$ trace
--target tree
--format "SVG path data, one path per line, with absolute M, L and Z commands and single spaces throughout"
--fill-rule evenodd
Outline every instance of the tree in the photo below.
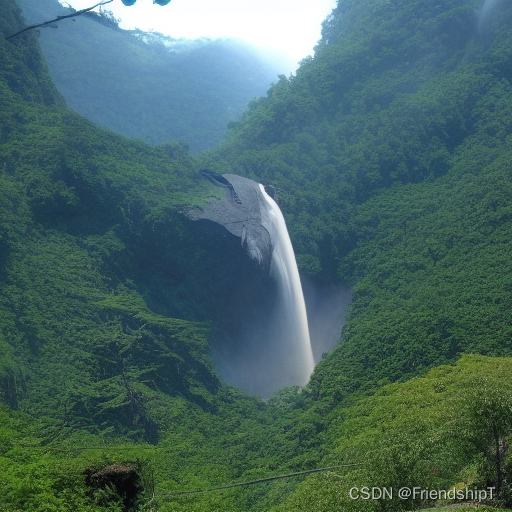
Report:
M 114 1 L 115 0 L 102 0 L 102 1 L 88 8 L 83 9 L 78 11 L 72 10 L 73 12 L 71 14 L 62 16 L 57 16 L 57 18 L 38 24 L 27 27 L 5 38 L 10 39 L 15 37 L 25 32 L 33 29 L 50 25 L 53 23 L 69 18 L 75 18 L 86 13 L 91 11 L 97 7 L 101 7 Z M 153 4 L 157 4 L 161 6 L 164 6 L 169 4 L 171 0 L 153 0 Z M 136 0 L 121 0 L 125 6 L 133 6 L 136 2 Z
M 507 473 L 505 463 L 508 452 L 507 437 L 512 433 L 512 397 L 500 384 L 490 378 L 485 378 L 475 382 L 473 386 L 468 392 L 465 398 L 466 406 L 466 416 L 468 420 L 471 433 L 470 437 L 473 445 L 483 456 L 488 465 L 489 473 L 482 475 L 486 480 L 486 484 L 495 484 L 497 499 L 509 499 L 502 492 Z

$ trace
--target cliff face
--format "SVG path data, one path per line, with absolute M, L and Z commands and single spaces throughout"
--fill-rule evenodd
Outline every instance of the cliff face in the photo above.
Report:
M 11 2 L 3 2 L 0 8 L 0 34 L 2 35 L 0 43 L 0 81 L 12 92 L 29 102 L 38 102 L 48 105 L 58 104 L 63 105 L 63 100 L 56 88 L 50 76 L 46 62 L 36 42 L 36 34 L 30 33 L 8 40 L 4 39 L 24 28 L 24 21 L 19 8 Z
M 11 405 L 39 417 L 52 410 L 74 428 L 90 428 L 106 422 L 116 431 L 155 442 L 160 425 L 157 412 L 177 399 L 206 407 L 221 385 L 213 370 L 207 339 L 211 327 L 206 322 L 212 318 L 224 292 L 222 278 L 225 259 L 245 265 L 239 241 L 221 243 L 227 237 L 196 228 L 180 211 L 205 203 L 213 187 L 199 175 L 195 164 L 180 144 L 171 143 L 155 149 L 143 143 L 130 141 L 94 126 L 66 108 L 50 77 L 33 31 L 6 41 L 4 37 L 23 27 L 18 7 L 10 0 L 0 5 L 0 62 L 1 114 L 0 235 L 0 325 L 2 397 Z
M 188 214 L 193 220 L 206 219 L 219 224 L 236 237 L 240 239 L 241 243 L 246 249 L 249 256 L 260 264 L 268 273 L 273 249 L 269 233 L 262 224 L 261 204 L 263 199 L 258 182 L 234 175 L 219 175 L 203 170 L 204 175 L 217 186 L 222 187 L 223 191 L 222 197 L 218 201 L 210 202 L 205 209 L 193 209 Z

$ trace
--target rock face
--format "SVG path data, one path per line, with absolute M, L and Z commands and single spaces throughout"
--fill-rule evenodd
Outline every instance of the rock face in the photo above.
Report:
M 140 465 L 126 464 L 121 464 L 117 463 L 112 465 L 97 469 L 90 468 L 85 471 L 85 483 L 88 488 L 88 493 L 89 497 L 95 500 L 98 505 L 107 507 L 111 501 L 121 498 L 123 503 L 123 511 L 133 510 L 137 503 L 137 499 L 144 489 L 141 476 L 141 469 Z
M 272 253 L 272 244 L 270 235 L 262 224 L 261 205 L 265 203 L 258 183 L 249 179 L 230 174 L 221 175 L 208 170 L 202 170 L 202 175 L 213 184 L 224 189 L 224 193 L 222 198 L 211 203 L 204 209 L 196 208 L 189 211 L 188 216 L 193 220 L 207 219 L 223 226 L 231 233 L 241 239 L 241 243 L 246 249 L 250 257 L 266 267 L 270 265 Z
M 204 289 L 210 317 L 213 321 L 209 341 L 216 371 L 223 380 L 252 394 L 268 397 L 276 390 L 289 385 L 305 385 L 314 364 L 322 358 L 322 354 L 332 349 L 340 338 L 344 312 L 350 300 L 350 290 L 338 286 L 322 287 L 312 282 L 306 283 L 308 313 L 296 305 L 300 286 L 289 287 L 291 281 L 298 281 L 292 277 L 291 263 L 284 255 L 291 252 L 284 247 L 286 226 L 279 224 L 276 210 L 257 182 L 231 174 L 220 175 L 204 169 L 203 177 L 222 190 L 221 199 L 215 199 L 204 208 L 196 208 L 188 213 L 208 263 L 207 267 L 200 270 L 196 267 L 189 270 Z M 311 323 L 313 348 L 311 346 L 306 316 Z
M 307 322 L 307 316 L 295 258 L 283 216 L 279 208 L 261 185 L 251 180 L 230 174 L 220 175 L 204 169 L 203 176 L 216 186 L 223 188 L 221 198 L 215 200 L 202 209 L 196 209 L 189 215 L 192 219 L 213 222 L 217 228 L 225 229 L 224 233 L 234 241 L 241 239 L 241 251 L 243 255 L 247 252 L 250 257 L 245 260 L 255 268 L 244 275 L 240 275 L 241 264 L 234 257 L 226 261 L 228 271 L 238 272 L 239 277 L 229 291 L 225 289 L 224 300 L 218 301 L 221 306 L 214 318 L 210 344 L 217 371 L 226 381 L 247 391 L 267 398 L 277 389 L 292 385 L 305 385 L 314 367 Z

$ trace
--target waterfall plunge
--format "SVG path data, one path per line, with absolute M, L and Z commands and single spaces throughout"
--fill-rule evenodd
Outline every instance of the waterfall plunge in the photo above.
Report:
M 241 241 L 241 245 L 231 247 L 232 262 L 214 249 L 208 259 L 210 272 L 216 275 L 222 285 L 209 307 L 214 319 L 210 343 L 216 370 L 223 379 L 249 393 L 267 397 L 280 388 L 307 384 L 314 367 L 314 358 L 310 340 L 305 302 L 294 254 L 283 216 L 277 205 L 267 194 L 263 186 L 249 179 L 229 174 L 219 175 L 205 169 L 203 173 L 210 182 L 224 188 L 223 199 L 210 202 L 207 208 L 192 211 L 189 216 L 194 220 L 206 219 L 222 226 Z M 320 339 L 316 312 L 312 324 L 317 353 L 324 336 Z M 315 294 L 312 311 L 322 302 L 322 311 L 333 309 L 322 300 L 323 293 Z M 322 315 L 322 323 L 332 324 L 331 319 Z
M 306 307 L 294 252 L 283 215 L 277 204 L 266 192 L 264 186 L 259 185 L 265 203 L 260 205 L 262 217 L 262 224 L 268 231 L 272 241 L 273 249 L 271 267 L 271 272 L 277 281 L 280 298 L 278 305 L 277 316 L 282 322 L 279 329 L 283 345 L 287 347 L 289 360 L 295 369 L 290 376 L 291 380 L 288 385 L 294 384 L 305 385 L 314 369 L 314 362 L 310 340 Z
M 484 33 L 491 29 L 498 19 L 499 11 L 497 10 L 499 3 L 500 5 L 501 0 L 485 0 L 485 1 L 482 7 L 478 12 L 478 30 L 480 33 Z

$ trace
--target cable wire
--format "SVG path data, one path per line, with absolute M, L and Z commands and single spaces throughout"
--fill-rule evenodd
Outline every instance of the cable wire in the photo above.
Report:
M 189 496 L 199 494 L 206 493 L 237 487 L 252 485 L 265 482 L 292 477 L 335 469 L 353 466 L 363 465 L 365 463 L 351 463 L 349 464 L 332 466 L 299 472 L 275 476 L 251 481 L 232 484 L 203 490 L 189 491 L 181 491 L 173 493 L 157 495 L 156 496 L 164 497 L 179 496 Z

